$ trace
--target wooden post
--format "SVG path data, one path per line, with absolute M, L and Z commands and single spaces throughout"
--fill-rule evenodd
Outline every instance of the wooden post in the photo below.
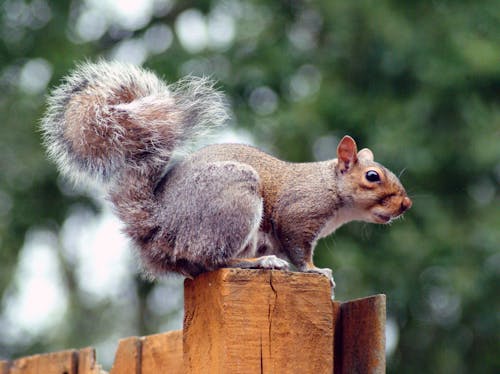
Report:
M 115 355 L 115 359 L 113 365 L 111 369 L 110 374 L 141 374 L 141 347 L 142 349 L 141 339 L 138 337 L 128 337 L 119 341 L 118 347 Z
M 9 373 L 12 374 L 28 374 L 51 373 L 75 373 L 77 368 L 77 351 L 73 350 L 68 350 L 54 353 L 44 354 L 20 358 L 12 362 Z
M 342 353 L 340 347 L 341 349 L 342 330 L 341 325 L 342 327 L 341 320 L 341 307 L 342 303 L 338 301 L 333 301 L 332 304 L 333 328 L 333 335 L 334 333 L 333 342 L 333 347 L 332 351 L 333 359 L 333 365 L 335 374 L 337 374 L 336 369 L 341 366 L 342 362 L 341 357 Z
M 333 373 L 333 318 L 330 285 L 328 281 L 323 275 L 274 271 L 229 269 L 222 269 L 214 272 L 203 274 L 192 280 L 185 281 L 184 360 L 186 373 Z
M 144 337 L 131 337 L 120 340 L 115 357 L 114 364 L 109 374 L 148 374 L 168 372 L 170 374 L 181 374 L 184 372 L 182 347 L 182 329 L 161 334 L 157 334 Z
M 385 333 L 386 311 L 386 299 L 385 295 L 377 295 L 369 297 L 341 303 L 340 310 L 340 326 L 336 328 L 341 330 L 335 341 L 335 374 L 360 374 L 364 373 L 381 374 L 385 373 Z
M 0 374 L 8 374 L 10 366 L 10 362 L 8 361 L 0 360 Z
M 96 358 L 96 353 L 94 348 L 87 347 L 89 348 L 84 348 L 79 350 L 78 357 L 78 369 L 77 374 L 98 374 L 102 373 L 101 366 L 97 363 Z
M 142 359 L 141 374 L 156 373 L 180 374 L 184 373 L 182 343 L 183 337 L 182 329 L 161 334 L 152 335 L 144 337 L 142 341 Z
M 97 364 L 95 357 L 95 350 L 92 348 L 86 348 L 79 350 L 69 350 L 52 353 L 34 355 L 17 359 L 12 362 L 0 361 L 0 374 L 60 374 L 64 373 L 71 374 L 98 374 L 102 373 L 100 365 Z
M 146 374 L 167 373 L 171 374 L 208 373 L 276 373 L 381 374 L 385 372 L 385 333 L 386 305 L 385 294 L 345 302 L 331 301 L 329 281 L 323 275 L 266 270 L 222 269 L 185 281 L 185 317 L 183 330 L 141 337 L 131 337 L 120 340 L 110 374 Z M 94 348 L 85 348 L 20 358 L 11 362 L 0 360 L 0 374 L 95 374 L 104 373 L 96 361 Z

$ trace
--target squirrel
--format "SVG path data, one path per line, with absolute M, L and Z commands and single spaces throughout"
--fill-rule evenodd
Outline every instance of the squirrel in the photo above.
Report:
M 81 64 L 49 95 L 47 111 L 41 121 L 42 134 L 50 158 L 55 161 L 61 173 L 77 183 L 87 179 L 103 185 L 117 215 L 125 225 L 124 230 L 136 245 L 147 270 L 154 275 L 175 272 L 191 278 L 203 272 L 226 267 L 275 269 L 288 270 L 291 262 L 298 271 L 324 274 L 335 287 L 331 269 L 317 268 L 313 262 L 313 251 L 318 240 L 329 235 L 342 225 L 354 220 L 385 224 L 400 216 L 411 207 L 412 202 L 397 177 L 374 159 L 372 151 L 366 148 L 359 151 L 353 138 L 344 135 L 337 146 L 337 158 L 322 162 L 292 163 L 280 160 L 254 147 L 240 144 L 220 144 L 210 145 L 193 152 L 182 152 L 188 143 L 200 136 L 208 129 L 224 124 L 228 118 L 224 97 L 208 78 L 187 77 L 174 84 L 168 84 L 146 69 L 125 63 L 100 61 Z

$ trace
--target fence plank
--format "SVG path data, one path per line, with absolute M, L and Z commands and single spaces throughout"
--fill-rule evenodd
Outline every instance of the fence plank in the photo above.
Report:
M 141 338 L 137 337 L 128 337 L 130 338 L 121 339 L 119 342 L 114 361 L 110 374 L 141 374 L 141 358 L 142 342 Z
M 9 361 L 0 360 L 0 374 L 7 374 L 9 373 L 10 363 Z
M 275 271 L 232 269 L 223 269 L 201 275 L 185 282 L 185 306 L 184 329 L 170 332 L 142 337 L 131 337 L 120 340 L 110 374 L 203 373 L 296 373 L 333 373 L 337 374 L 358 373 L 385 373 L 385 341 L 386 299 L 384 294 L 345 302 L 331 301 L 329 281 L 321 275 Z M 96 362 L 95 349 L 84 348 L 21 358 L 13 361 L 0 361 L 0 374 L 100 374 L 105 373 Z
M 333 373 L 333 318 L 330 286 L 328 280 L 322 275 L 276 271 L 230 269 L 222 269 L 215 272 L 203 274 L 192 280 L 185 281 L 184 360 L 187 373 L 219 373 L 223 372 L 240 373 L 257 372 L 261 373 L 296 372 Z
M 73 374 L 77 373 L 78 362 L 77 351 L 73 350 L 30 356 L 21 358 L 14 361 L 13 362 L 9 372 L 11 374 L 63 374 L 61 373 Z
M 78 369 L 77 374 L 101 374 L 102 370 L 101 366 L 97 364 L 96 357 L 95 349 L 90 347 L 79 349 L 78 356 Z
M 182 330 L 178 330 L 165 333 L 147 336 L 142 339 L 142 351 L 141 374 L 154 374 L 159 373 L 180 374 L 184 374 L 183 355 L 183 349 L 182 345 L 183 339 Z
M 332 304 L 333 328 L 333 350 L 331 351 L 333 355 L 333 365 L 334 369 L 342 365 L 342 355 L 341 344 L 342 330 L 341 325 L 342 327 L 341 320 L 341 307 L 342 303 L 338 301 L 333 301 Z
M 341 353 L 339 353 L 337 348 L 335 352 L 336 357 L 341 357 L 339 365 L 335 364 L 335 374 L 348 374 L 367 373 L 380 374 L 385 373 L 385 333 L 386 311 L 386 299 L 385 295 L 376 295 L 369 297 L 345 302 L 341 304 L 341 331 L 340 338 L 335 341 L 336 346 L 340 348 Z

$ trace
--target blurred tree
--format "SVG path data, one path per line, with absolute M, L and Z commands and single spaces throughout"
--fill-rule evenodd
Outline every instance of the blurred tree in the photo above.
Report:
M 77 220 L 76 226 L 85 227 L 94 223 L 102 204 L 92 193 L 77 194 L 60 179 L 44 155 L 36 124 L 44 109 L 44 93 L 79 61 L 98 57 L 123 59 L 147 66 L 172 81 L 188 73 L 213 75 L 230 97 L 236 125 L 248 131 L 260 146 L 292 162 L 333 157 L 337 140 L 348 132 L 362 145 L 373 149 L 377 159 L 401 174 L 415 204 L 403 221 L 388 227 L 352 223 L 340 229 L 333 238 L 326 238 L 317 250 L 317 264 L 334 268 L 339 300 L 381 292 L 388 294 L 388 372 L 491 373 L 500 371 L 500 297 L 500 208 L 499 203 L 500 159 L 500 2 L 496 1 L 352 1 L 187 1 L 147 0 L 135 2 L 91 1 L 3 0 L 0 4 L 0 123 L 0 292 L 3 296 L 0 313 L 0 333 L 0 357 L 12 357 L 74 346 L 95 345 L 131 334 L 148 334 L 167 327 L 176 314 L 164 305 L 180 305 L 177 287 L 167 282 L 148 283 L 133 275 L 122 292 L 109 296 L 92 297 L 69 243 L 73 233 L 68 221 Z M 32 241 L 47 243 L 54 252 L 65 308 L 40 335 L 6 326 L 17 321 L 5 317 L 27 274 L 21 270 L 35 271 L 41 264 L 27 254 Z M 102 346 L 111 358 L 114 347 Z

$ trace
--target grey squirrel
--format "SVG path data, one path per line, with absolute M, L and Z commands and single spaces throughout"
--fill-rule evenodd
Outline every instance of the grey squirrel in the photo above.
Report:
M 411 207 L 412 203 L 397 177 L 379 163 L 374 162 L 372 152 L 366 148 L 358 151 L 354 140 L 346 135 L 338 144 L 336 159 L 321 162 L 293 163 L 282 161 L 251 146 L 235 144 L 211 145 L 183 156 L 175 156 L 184 145 L 211 127 L 223 124 L 228 117 L 223 97 L 208 79 L 191 77 L 169 86 L 148 70 L 126 64 L 102 61 L 80 65 L 49 95 L 47 112 L 40 123 L 49 155 L 56 163 L 63 174 L 80 183 L 82 178 L 103 184 L 119 218 L 125 223 L 125 231 L 137 246 L 147 268 L 153 273 L 177 272 L 191 278 L 203 272 L 226 267 L 289 269 L 289 260 L 298 271 L 324 274 L 334 284 L 331 270 L 317 268 L 313 263 L 313 251 L 318 240 L 332 233 L 342 224 L 355 220 L 376 223 L 388 223 Z

